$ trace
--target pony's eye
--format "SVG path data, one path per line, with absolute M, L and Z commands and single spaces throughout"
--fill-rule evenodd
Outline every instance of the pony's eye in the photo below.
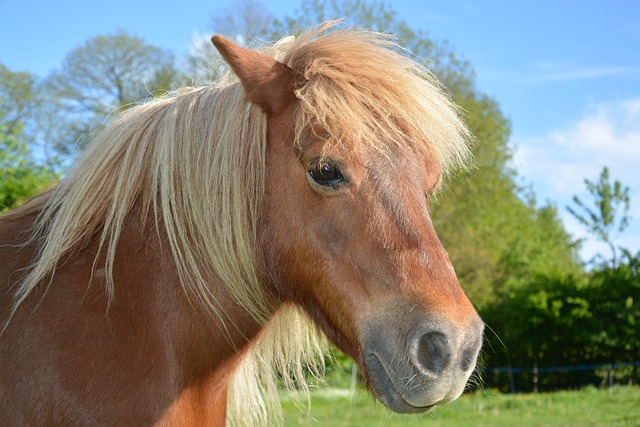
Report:
M 345 182 L 345 179 L 341 171 L 335 163 L 328 159 L 316 158 L 309 163 L 308 168 L 308 173 L 309 175 L 315 183 L 324 187 L 328 187 L 336 189 L 339 185 Z

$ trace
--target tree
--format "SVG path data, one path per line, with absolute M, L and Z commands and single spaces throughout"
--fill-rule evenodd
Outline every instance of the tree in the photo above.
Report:
M 27 72 L 12 72 L 5 66 L 0 63 L 0 122 L 2 126 L 0 133 L 5 138 L 9 135 L 21 135 L 27 143 L 33 142 L 33 131 L 28 135 L 25 129 L 26 124 L 33 123 L 35 117 L 39 106 L 43 101 L 39 88 L 37 77 Z
M 30 133 L 26 131 L 26 123 L 32 124 L 41 98 L 38 89 L 37 78 L 29 73 L 19 72 L 12 72 L 0 63 L 0 211 L 11 208 L 30 196 L 38 192 L 54 179 L 56 174 L 52 169 L 34 160 L 28 147 L 33 144 L 33 128 Z
M 102 35 L 89 39 L 86 43 L 67 54 L 60 69 L 52 73 L 47 82 L 48 89 L 51 99 L 58 102 L 54 110 L 69 118 L 61 123 L 67 131 L 60 133 L 61 139 L 53 142 L 57 149 L 69 153 L 77 142 L 82 143 L 108 116 L 112 111 L 133 105 L 151 96 L 157 96 L 169 91 L 177 78 L 174 55 L 170 52 L 150 45 L 140 38 L 121 30 L 114 34 Z
M 598 182 L 593 182 L 586 179 L 584 181 L 589 193 L 593 198 L 593 202 L 595 206 L 591 207 L 577 196 L 572 197 L 575 207 L 567 206 L 568 210 L 587 230 L 609 246 L 612 252 L 612 266 L 616 268 L 617 262 L 616 248 L 613 242 L 616 233 L 622 233 L 630 223 L 628 213 L 630 208 L 629 187 L 623 185 L 617 180 L 611 183 L 608 167 L 604 166 Z
M 14 207 L 29 197 L 38 193 L 56 178 L 56 173 L 33 160 L 31 153 L 26 144 L 19 141 L 18 136 L 20 128 L 13 127 L 11 135 L 4 132 L 8 129 L 2 124 L 0 134 L 0 212 Z

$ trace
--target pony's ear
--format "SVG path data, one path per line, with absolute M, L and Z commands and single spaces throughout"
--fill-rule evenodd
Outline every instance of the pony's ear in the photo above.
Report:
M 220 35 L 215 35 L 211 39 L 214 45 L 239 78 L 245 90 L 249 100 L 260 106 L 267 113 L 273 113 L 279 111 L 295 99 L 294 90 L 294 73 L 288 66 L 262 53 L 240 47 Z

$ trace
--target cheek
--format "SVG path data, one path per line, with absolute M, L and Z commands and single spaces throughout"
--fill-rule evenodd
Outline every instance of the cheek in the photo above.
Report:
M 280 294 L 283 294 L 288 297 L 291 291 L 289 285 L 294 277 L 302 277 L 304 268 L 310 263 L 303 259 L 313 251 L 309 244 L 314 241 L 305 233 L 306 228 L 305 207 L 313 202 L 309 198 L 305 198 L 300 184 L 292 180 L 288 185 L 268 185 L 261 211 L 260 223 L 257 230 L 259 249 L 262 253 L 267 270 L 268 278 L 273 279 Z M 280 178 L 290 178 L 282 173 L 279 177 L 279 182 L 286 182 Z
M 347 256 L 342 253 L 348 249 L 348 233 L 331 221 L 323 219 L 323 212 L 307 207 L 298 206 L 299 210 L 292 215 L 293 210 L 283 209 L 279 215 L 275 213 L 268 233 L 263 234 L 264 246 L 268 255 L 269 275 L 281 299 L 285 302 L 292 302 L 304 309 L 330 340 L 345 352 L 355 358 L 359 358 L 358 334 L 354 317 L 354 296 L 358 293 L 354 286 L 359 283 Z M 361 295 L 355 300 L 366 301 L 366 295 Z
M 288 186 L 268 188 L 268 200 L 263 205 L 263 220 L 259 232 L 259 242 L 269 274 L 276 279 L 276 283 L 279 293 L 293 299 L 314 299 L 318 284 L 327 281 L 335 267 L 345 262 L 353 251 L 353 244 L 357 241 L 356 234 L 357 226 L 354 215 L 354 207 L 350 204 L 349 195 L 326 198 L 321 197 L 310 188 L 304 177 Z

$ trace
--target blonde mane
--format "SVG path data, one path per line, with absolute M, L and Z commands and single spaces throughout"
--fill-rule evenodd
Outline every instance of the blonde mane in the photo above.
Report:
M 312 123 L 321 128 L 328 143 L 347 144 L 351 147 L 365 145 L 370 149 L 386 152 L 398 148 L 423 153 L 438 163 L 445 175 L 458 167 L 466 165 L 470 157 L 469 143 L 471 139 L 469 131 L 461 119 L 458 110 L 433 74 L 409 56 L 390 36 L 361 30 L 334 31 L 316 38 L 317 33 L 311 32 L 302 35 L 284 57 L 283 61 L 305 79 L 295 92 L 301 106 L 295 128 L 300 133 Z
M 220 82 L 197 88 L 185 88 L 122 113 L 90 145 L 51 193 L 35 202 L 43 207 L 33 236 L 41 248 L 28 275 L 17 290 L 14 311 L 39 283 L 53 276 L 60 258 L 80 248 L 92 237 L 99 236 L 99 255 L 104 254 L 108 301 L 117 297 L 112 274 L 116 248 L 127 219 L 135 212 L 142 222 L 153 217 L 157 231 L 164 230 L 184 290 L 201 302 L 215 316 L 224 318 L 205 278 L 216 276 L 238 303 L 268 328 L 239 369 L 229 392 L 230 422 L 240 424 L 265 423 L 280 419 L 277 401 L 277 372 L 287 372 L 280 377 L 305 388 L 303 360 L 311 360 L 311 372 L 321 372 L 324 339 L 301 309 L 287 305 L 269 320 L 273 304 L 264 293 L 258 275 L 256 259 L 257 220 L 265 187 L 266 117 L 258 107 L 248 102 L 238 81 L 229 73 Z M 452 103 L 431 74 L 405 55 L 388 37 L 364 31 L 344 30 L 327 32 L 325 27 L 305 33 L 297 39 L 287 38 L 265 50 L 292 68 L 301 78 L 295 93 L 300 103 L 294 126 L 297 137 L 317 123 L 323 128 L 328 144 L 366 144 L 379 151 L 401 146 L 429 154 L 447 171 L 465 162 L 469 156 L 468 133 Z

